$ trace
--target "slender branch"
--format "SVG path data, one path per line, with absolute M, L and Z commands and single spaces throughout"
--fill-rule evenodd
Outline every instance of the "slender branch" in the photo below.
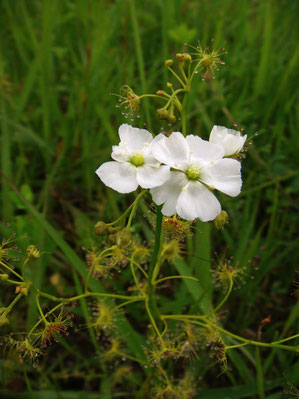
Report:
M 118 299 L 134 300 L 137 299 L 137 300 L 141 297 L 139 296 L 129 296 L 113 294 L 100 293 L 92 292 L 85 293 L 83 294 L 68 298 L 59 298 L 41 291 L 37 290 L 40 295 L 44 297 L 53 300 L 51 301 L 66 303 L 76 301 L 83 298 L 90 297 L 94 296 L 107 297 Z
M 233 286 L 233 280 L 231 276 L 229 278 L 229 288 L 225 296 L 222 301 L 218 304 L 214 310 L 215 313 L 222 307 L 228 298 L 231 293 Z
M 163 281 L 173 279 L 189 279 L 194 281 L 199 282 L 199 280 L 197 278 L 189 276 L 181 276 L 177 275 L 175 276 L 168 276 L 155 281 L 154 284 L 156 285 L 162 282 Z

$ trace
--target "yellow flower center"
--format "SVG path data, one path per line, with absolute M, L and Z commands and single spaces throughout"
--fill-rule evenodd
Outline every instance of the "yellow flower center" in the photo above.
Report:
M 130 160 L 131 164 L 132 164 L 137 167 L 143 165 L 144 163 L 144 159 L 142 153 L 136 153 L 133 157 L 132 156 Z
M 188 178 L 191 180 L 196 180 L 198 179 L 200 175 L 199 171 L 199 167 L 197 166 L 193 165 L 189 167 L 186 173 Z

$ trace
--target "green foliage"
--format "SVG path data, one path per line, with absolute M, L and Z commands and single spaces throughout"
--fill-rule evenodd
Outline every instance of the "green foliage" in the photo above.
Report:
M 226 41 L 229 52 L 215 80 L 202 81 L 198 75 L 187 101 L 187 131 L 207 137 L 213 125 L 242 126 L 252 139 L 242 171 L 244 184 L 241 195 L 233 199 L 224 197 L 221 201 L 229 216 L 229 221 L 220 232 L 198 222 L 193 228 L 194 236 L 187 239 L 186 258 L 168 266 L 170 273 L 198 277 L 200 284 L 191 280 L 172 283 L 171 309 L 166 297 L 161 294 L 161 312 L 183 313 L 186 308 L 198 313 L 197 301 L 201 303 L 201 311 L 209 311 L 212 301 L 220 303 L 225 294 L 211 291 L 211 267 L 219 262 L 223 252 L 241 266 L 247 268 L 246 284 L 233 292 L 225 306 L 228 312 L 226 328 L 254 340 L 260 322 L 271 314 L 273 320 L 263 328 L 263 342 L 277 341 L 295 333 L 299 306 L 295 306 L 294 267 L 298 262 L 298 251 L 295 239 L 299 208 L 295 201 L 299 185 L 297 154 L 297 136 L 295 107 L 298 57 L 296 18 L 298 3 L 292 1 L 278 2 L 270 0 L 258 2 L 225 0 L 205 1 L 187 0 L 154 0 L 146 3 L 129 0 L 111 2 L 102 1 L 3 0 L 0 7 L 1 34 L 0 41 L 0 85 L 1 173 L 1 205 L 3 221 L 12 225 L 4 228 L 1 235 L 9 236 L 14 230 L 18 238 L 28 234 L 29 238 L 20 239 L 17 244 L 24 252 L 29 244 L 36 244 L 44 255 L 26 268 L 27 275 L 37 288 L 59 297 L 80 296 L 87 275 L 86 250 L 94 245 L 93 226 L 97 220 L 112 221 L 121 215 L 134 199 L 113 193 L 100 182 L 94 172 L 101 163 L 109 159 L 112 145 L 116 143 L 118 126 L 126 121 L 141 128 L 145 122 L 157 134 L 162 127 L 169 129 L 168 123 L 150 116 L 160 104 L 145 100 L 141 102 L 140 118 L 133 120 L 122 115 L 115 97 L 108 94 L 130 83 L 133 93 L 150 92 L 165 87 L 168 77 L 162 61 L 174 57 L 177 51 L 189 52 L 183 42 L 199 39 L 203 45 L 209 45 L 212 37 L 218 47 Z M 40 359 L 38 367 L 9 358 L 1 359 L 0 371 L 5 397 L 35 398 L 94 398 L 100 390 L 103 398 L 117 396 L 142 398 L 151 377 L 150 372 L 129 361 L 130 369 L 113 384 L 111 370 L 116 373 L 123 365 L 121 361 L 105 365 L 90 316 L 91 301 L 83 297 L 78 307 L 65 306 L 75 317 L 75 331 L 50 348 L 47 356 Z M 255 349 L 246 346 L 228 352 L 228 368 L 223 374 L 204 357 L 194 360 L 201 380 L 197 398 L 253 398 L 257 394 Z M 288 381 L 295 386 L 299 383 L 294 353 L 275 349 L 260 348 L 259 383 L 264 373 L 264 388 L 269 398 L 279 398 Z M 145 333 L 148 321 L 138 303 L 126 307 L 126 317 L 119 315 L 117 326 L 132 356 L 144 358 Z M 11 331 L 29 330 L 38 318 L 33 295 L 29 294 L 27 307 L 25 301 L 16 303 L 17 314 L 9 314 L 9 325 L 1 327 L 1 336 Z M 90 289 L 99 292 L 119 292 L 132 283 L 128 269 L 123 269 L 116 279 L 97 281 L 90 279 Z M 139 213 L 131 233 L 148 242 L 153 239 L 147 220 Z M 16 296 L 9 286 L 1 284 L 1 308 L 9 305 Z M 138 333 L 131 327 L 141 320 L 145 326 Z M 172 129 L 180 128 L 178 117 Z M 238 343 L 231 337 L 231 346 Z M 16 261 L 16 271 L 21 272 Z

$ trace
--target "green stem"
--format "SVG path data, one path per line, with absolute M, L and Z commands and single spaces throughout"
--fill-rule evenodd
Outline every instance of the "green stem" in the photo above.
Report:
M 12 284 L 19 285 L 22 283 L 20 281 L 10 280 L 12 279 L 8 279 L 4 281 L 10 283 Z
M 139 264 L 135 261 L 134 261 L 132 257 L 130 258 L 126 258 L 135 265 L 142 273 L 146 279 L 148 278 L 148 274 L 146 272 L 141 266 L 140 264 Z
M 29 257 L 27 256 L 24 261 L 22 265 L 21 273 L 23 278 L 24 280 L 25 278 L 25 272 L 26 266 L 29 260 Z
M 130 229 L 133 218 L 134 217 L 137 210 L 138 205 L 139 201 L 146 192 L 146 190 L 142 190 L 136 198 L 133 204 L 133 205 L 128 221 L 126 228 L 128 230 Z
M 130 265 L 131 272 L 136 286 L 139 291 L 141 291 L 141 288 L 135 272 L 134 267 L 133 260 L 131 260 Z
M 184 89 L 186 86 L 186 85 L 181 79 L 173 70 L 171 67 L 168 67 L 168 69 L 178 81 L 182 86 Z
M 169 98 L 168 102 L 167 103 L 164 107 L 165 108 L 167 108 L 171 102 L 175 99 L 179 100 L 177 98 L 177 94 L 181 92 L 186 92 L 186 89 L 178 89 L 174 91 Z
M 152 325 L 155 330 L 155 331 L 157 335 L 160 339 L 161 345 L 164 346 L 164 343 L 163 338 L 159 330 L 151 312 L 149 305 L 149 301 L 148 298 L 145 302 L 146 309 L 150 319 Z
M 43 312 L 40 305 L 39 298 L 38 300 L 39 295 L 35 295 L 37 296 L 35 297 L 37 306 L 43 320 L 46 325 L 48 325 L 48 321 L 47 321 Z
M 220 331 L 225 334 L 234 338 L 239 341 L 249 344 L 262 347 L 275 348 L 279 348 L 281 349 L 293 351 L 298 353 L 299 352 L 299 348 L 285 345 L 278 344 L 274 342 L 270 343 L 266 343 L 257 341 L 249 340 L 232 333 L 209 321 L 208 319 L 204 319 L 205 324 L 191 319 L 193 318 L 200 319 L 204 317 L 202 316 L 193 316 L 189 317 L 185 315 L 179 315 L 179 317 L 174 317 L 171 315 L 169 316 L 165 315 L 161 315 L 163 316 L 159 316 L 163 319 L 173 319 L 186 322 L 187 321 L 193 324 L 195 324 L 208 328 L 209 326 Z
M 41 322 L 42 324 L 43 319 L 39 319 L 31 329 L 28 334 L 27 337 L 28 340 L 30 336 L 33 332 L 38 326 Z M 50 315 L 51 314 L 58 309 L 63 306 L 63 303 L 60 303 L 48 312 L 47 311 L 47 315 Z
M 8 314 L 13 308 L 19 300 L 20 300 L 23 295 L 22 293 L 19 293 L 6 309 L 6 313 Z
M 183 77 L 184 78 L 186 83 L 185 84 L 185 85 L 188 84 L 188 79 L 185 72 L 184 68 L 181 64 L 179 67 L 179 68 Z
M 173 279 L 189 279 L 194 281 L 199 282 L 199 280 L 197 278 L 189 276 L 167 276 L 169 277 L 165 277 L 158 280 L 154 281 L 154 285 L 156 285 L 162 282 L 163 281 Z
M 163 97 L 162 95 L 150 94 L 144 94 L 140 96 L 139 95 L 139 99 L 141 99 L 147 97 L 162 99 L 167 101 L 167 97 Z M 166 92 L 166 94 L 169 98 L 169 94 L 168 96 Z
M 153 280 L 154 270 L 156 266 L 158 260 L 158 256 L 160 251 L 161 238 L 162 222 L 163 216 L 161 211 L 162 207 L 161 205 L 157 207 L 156 214 L 156 223 L 155 238 L 154 249 L 149 267 L 148 276 L 148 299 L 146 302 L 146 306 L 149 316 L 158 336 L 159 336 L 163 343 L 163 339 L 153 318 L 152 313 L 152 308 L 158 314 L 154 300 L 154 284 Z
M 140 364 L 144 364 L 144 362 L 143 361 L 136 358 L 132 356 L 122 352 L 116 351 L 114 352 L 121 357 L 124 357 L 130 360 L 140 363 Z
M 44 297 L 52 300 L 52 301 L 65 303 L 70 302 L 76 301 L 83 298 L 94 296 L 106 297 L 118 299 L 122 299 L 129 300 L 135 299 L 139 300 L 140 296 L 129 296 L 113 294 L 90 292 L 79 295 L 69 298 L 59 298 L 41 291 L 37 290 L 39 294 L 40 295 Z
M 225 296 L 222 301 L 218 304 L 214 310 L 215 313 L 221 308 L 228 298 L 232 290 L 233 286 L 233 280 L 231 276 L 229 278 L 229 288 Z
M 146 299 L 146 297 L 141 296 L 137 299 L 129 300 L 120 304 L 120 305 L 115 306 L 112 310 L 113 311 L 117 310 L 118 309 L 131 303 L 135 303 L 134 302 Z
M 260 352 L 260 348 L 258 347 L 256 347 L 255 351 L 256 357 L 255 355 L 256 363 L 256 370 L 257 384 L 259 396 L 260 399 L 265 399 L 264 386 L 264 381 L 262 368 Z
M 3 267 L 4 267 L 12 273 L 23 281 L 24 281 L 21 275 L 16 272 L 10 267 L 4 263 L 5 262 L 0 261 L 0 265 Z

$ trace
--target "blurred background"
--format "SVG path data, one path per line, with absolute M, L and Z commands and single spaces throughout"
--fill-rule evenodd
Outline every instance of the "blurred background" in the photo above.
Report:
M 298 307 L 295 293 L 295 266 L 298 261 L 298 244 L 295 239 L 298 231 L 298 205 L 295 201 L 299 186 L 298 165 L 298 141 L 296 103 L 298 96 L 298 2 L 291 0 L 153 0 L 149 1 L 119 0 L 67 0 L 2 0 L 0 4 L 0 127 L 2 235 L 9 236 L 13 230 L 21 238 L 17 245 L 24 249 L 30 243 L 36 244 L 44 254 L 30 270 L 35 285 L 66 296 L 74 293 L 74 277 L 78 284 L 81 271 L 74 253 L 84 261 L 85 250 L 93 245 L 90 233 L 96 220 L 111 220 L 122 213 L 134 196 L 123 196 L 106 188 L 94 173 L 100 164 L 110 159 L 111 146 L 118 143 L 118 127 L 123 122 L 138 127 L 144 126 L 156 133 L 169 127 L 155 117 L 155 111 L 162 103 L 150 101 L 142 103 L 140 118 L 125 118 L 113 93 L 118 93 L 124 84 L 130 85 L 137 94 L 151 93 L 164 88 L 169 77 L 163 61 L 175 57 L 176 52 L 190 51 L 183 43 L 223 46 L 223 42 L 228 52 L 215 80 L 205 81 L 198 74 L 188 101 L 188 133 L 199 134 L 206 140 L 214 124 L 233 128 L 236 123 L 252 139 L 242 166 L 243 188 L 240 196 L 234 199 L 222 197 L 221 201 L 230 216 L 230 224 L 220 233 L 211 231 L 209 255 L 215 250 L 237 259 L 240 264 L 251 263 L 250 278 L 230 299 L 228 330 L 249 334 L 269 313 L 273 317 L 262 338 L 266 341 L 294 334 Z M 76 357 L 70 347 L 82 354 L 82 347 L 75 336 L 54 357 L 52 370 L 46 360 L 43 368 L 28 371 L 34 389 L 69 389 L 72 379 L 61 380 L 58 370 L 67 374 L 67 362 Z M 268 389 L 274 399 L 288 382 L 297 385 L 293 354 L 266 350 L 263 366 Z M 203 377 L 202 387 L 207 391 L 219 388 L 255 383 L 250 360 L 240 360 L 240 354 L 233 352 L 229 374 L 215 379 L 216 374 L 208 370 Z M 0 358 L 2 381 L 7 390 L 22 392 L 26 387 L 22 370 L 15 364 Z M 18 307 L 23 313 L 11 320 L 10 329 L 28 329 L 38 317 L 32 298 Z M 140 215 L 135 228 L 145 238 L 150 237 L 148 222 Z M 14 295 L 9 288 L 1 287 L 1 306 L 6 306 Z M 74 383 L 78 390 L 91 387 L 82 378 Z M 226 397 L 255 397 L 247 391 L 247 395 Z M 173 129 L 180 129 L 179 122 Z

